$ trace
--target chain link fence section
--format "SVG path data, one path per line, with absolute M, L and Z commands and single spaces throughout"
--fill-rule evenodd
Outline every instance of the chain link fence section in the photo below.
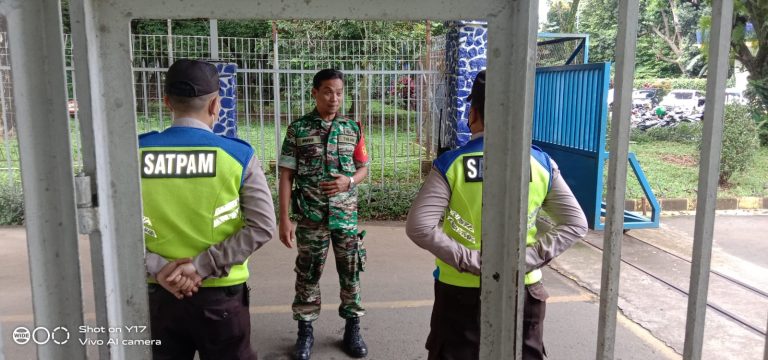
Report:
M 586 51 L 588 44 L 588 36 L 580 34 L 568 35 L 570 34 L 556 34 L 540 33 L 537 42 L 537 67 L 560 66 L 566 65 L 583 64 L 588 63 L 588 58 Z
M 9 186 L 10 188 L 20 190 L 19 161 L 19 149 L 16 134 L 16 118 L 13 103 L 12 93 L 13 89 L 12 77 L 10 63 L 8 39 L 6 31 L 6 23 L 4 18 L 0 20 L 0 114 L 1 118 L 0 137 L 0 173 L 0 186 Z

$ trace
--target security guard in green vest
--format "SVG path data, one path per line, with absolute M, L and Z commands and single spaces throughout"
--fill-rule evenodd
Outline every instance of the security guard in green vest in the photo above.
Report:
M 417 245 L 436 255 L 435 286 L 435 299 L 431 321 L 431 330 L 426 343 L 430 360 L 460 359 L 465 360 L 478 359 L 480 338 L 480 264 L 483 179 L 485 70 L 479 72 L 472 86 L 469 122 L 472 138 L 465 146 L 441 155 L 434 163 L 432 169 L 409 211 L 406 227 L 407 234 Z M 531 151 L 526 262 L 528 271 L 525 275 L 526 293 L 524 308 L 523 359 L 543 359 L 545 355 L 543 340 L 543 323 L 548 295 L 542 284 L 542 267 L 585 235 L 587 230 L 586 218 L 569 188 L 560 175 L 556 164 L 540 149 L 533 147 Z M 536 230 L 537 218 L 540 210 L 546 211 L 556 225 L 546 232 Z M 437 226 L 444 216 L 443 227 Z
M 173 125 L 162 132 L 151 132 L 139 136 L 144 231 L 152 336 L 160 343 L 153 346 L 153 359 L 192 359 L 197 351 L 201 359 L 257 359 L 250 345 L 250 317 L 248 307 L 248 257 L 273 237 L 276 228 L 273 202 L 264 174 L 251 146 L 241 140 L 215 135 L 211 130 L 219 111 L 219 75 L 214 65 L 201 61 L 180 59 L 171 66 L 166 74 L 164 102 L 173 114 Z

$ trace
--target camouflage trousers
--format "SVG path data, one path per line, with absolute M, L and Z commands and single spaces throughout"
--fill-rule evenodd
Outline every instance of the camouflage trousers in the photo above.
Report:
M 364 270 L 365 254 L 362 244 L 362 240 L 358 240 L 356 224 L 342 229 L 329 230 L 327 222 L 316 222 L 306 219 L 301 219 L 298 224 L 296 230 L 296 236 L 298 252 L 295 269 L 296 275 L 295 289 L 296 293 L 292 306 L 294 320 L 313 321 L 318 318 L 321 307 L 321 293 L 319 283 L 325 263 L 329 247 L 332 243 L 339 278 L 341 303 L 338 310 L 339 316 L 345 319 L 363 316 L 366 310 L 361 305 L 359 272 Z

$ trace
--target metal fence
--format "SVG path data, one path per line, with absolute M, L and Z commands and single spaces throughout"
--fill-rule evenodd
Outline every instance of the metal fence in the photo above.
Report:
M 171 118 L 162 101 L 164 76 L 171 63 L 177 58 L 202 58 L 238 64 L 237 85 L 238 137 L 251 143 L 267 171 L 273 171 L 286 126 L 292 121 L 311 111 L 314 105 L 311 95 L 312 77 L 317 70 L 330 67 L 342 70 L 346 75 L 345 97 L 342 106 L 344 114 L 362 123 L 371 160 L 370 181 L 376 184 L 418 183 L 421 179 L 421 161 L 433 159 L 438 143 L 448 143 L 452 135 L 448 126 L 440 126 L 448 117 L 449 104 L 445 78 L 446 69 L 445 36 L 422 40 L 343 40 L 217 37 L 217 46 L 211 47 L 211 36 L 132 35 L 132 58 L 138 132 L 162 130 L 171 124 Z M 18 146 L 14 132 L 15 118 L 11 94 L 13 85 L 9 66 L 6 34 L 3 30 L 0 34 L 0 105 L 2 120 L 2 143 L 0 147 L 0 180 L 20 188 Z M 571 59 L 573 64 L 586 61 L 586 38 L 581 35 L 559 37 L 555 34 L 539 34 L 538 65 L 563 64 L 564 59 Z M 70 121 L 73 166 L 76 173 L 81 170 L 80 136 L 71 39 L 70 34 L 64 34 L 68 105 Z
M 208 37 L 188 36 L 134 35 L 134 73 L 139 131 L 161 129 L 170 124 L 171 119 L 161 102 L 163 77 L 169 63 L 180 57 L 209 58 L 238 64 L 237 97 L 238 136 L 252 144 L 263 163 L 274 165 L 287 125 L 313 109 L 314 103 L 311 97 L 312 77 L 319 69 L 333 67 L 346 73 L 345 96 L 342 105 L 343 112 L 363 125 L 371 163 L 371 181 L 381 185 L 391 179 L 409 182 L 420 180 L 420 161 L 431 158 L 434 128 L 440 113 L 428 104 L 444 98 L 444 80 L 438 68 L 444 61 L 444 40 L 438 38 L 428 46 L 425 41 L 387 40 L 363 40 L 357 41 L 337 40 L 277 39 L 219 38 L 218 54 L 212 54 Z
M 134 83 L 138 132 L 161 130 L 170 125 L 172 120 L 162 102 L 164 75 L 173 60 L 184 57 L 213 59 L 238 64 L 237 101 L 238 137 L 251 143 L 267 171 L 273 171 L 287 125 L 313 109 L 314 103 L 311 95 L 312 77 L 319 69 L 333 67 L 345 72 L 345 96 L 342 106 L 344 113 L 362 124 L 371 161 L 370 181 L 376 185 L 385 184 L 417 183 L 421 178 L 421 161 L 431 159 L 433 155 L 437 125 L 447 108 L 444 77 L 445 39 L 440 37 L 425 41 L 393 40 L 357 40 L 266 39 L 218 37 L 217 53 L 211 53 L 210 38 L 202 36 L 132 35 Z M 73 164 L 76 173 L 81 165 L 79 126 L 70 36 L 64 34 L 65 52 Z M 0 166 L 9 180 L 18 179 L 19 161 L 13 130 L 3 131 Z M 10 94 L 11 80 L 7 58 L 8 44 L 0 41 L 1 91 Z M 9 95 L 5 99 L 3 123 L 12 129 L 15 120 Z

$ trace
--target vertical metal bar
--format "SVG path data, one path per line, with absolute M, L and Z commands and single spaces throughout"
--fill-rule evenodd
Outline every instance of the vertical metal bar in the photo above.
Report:
M 250 116 L 250 110 L 249 81 L 248 74 L 246 71 L 243 75 L 243 84 L 244 106 L 246 122 L 247 131 L 245 136 L 245 140 L 252 144 L 252 138 L 251 140 L 252 126 Z
M 596 360 L 614 359 L 617 307 L 619 291 L 621 250 L 624 224 L 624 204 L 626 188 L 630 118 L 632 102 L 631 96 L 634 72 L 639 6 L 639 0 L 620 0 L 619 5 L 619 24 L 616 51 L 616 76 L 615 113 L 611 126 L 611 140 L 606 203 L 607 207 L 606 225 L 604 235 L 604 243 L 597 345 Z
M 216 60 L 220 60 L 219 48 L 218 19 L 209 19 L 209 24 L 210 32 L 209 37 L 209 47 L 210 55 L 211 59 Z
M 372 103 L 373 75 L 369 73 L 365 76 L 368 76 L 367 86 L 368 88 L 367 94 L 368 98 L 367 99 L 368 103 L 367 107 L 368 111 L 367 117 L 368 139 L 367 147 L 368 153 L 372 155 L 373 154 L 372 119 Z M 371 201 L 372 191 L 368 191 L 368 196 L 367 201 L 369 205 Z M 371 180 L 371 184 L 374 177 L 371 170 L 368 176 Z M 372 165 L 368 168 L 373 169 Z
M 61 10 L 59 1 L 29 0 L 18 1 L 2 4 L 7 19 L 11 66 L 15 80 L 13 92 L 16 113 L 24 201 L 29 263 L 35 326 L 52 330 L 60 326 L 74 331 L 84 322 L 79 264 L 77 223 L 67 109 L 66 85 L 61 28 Z M 50 342 L 37 347 L 38 359 L 85 359 L 86 349 L 76 341 L 60 345 Z
M 280 83 L 278 45 L 278 36 L 276 23 L 273 20 L 272 25 L 273 57 L 273 100 L 274 102 L 273 107 L 275 126 L 274 125 L 275 135 L 275 157 L 276 169 L 278 169 L 279 163 L 280 139 L 281 135 L 280 104 Z M 278 178 L 279 171 L 275 171 L 275 178 Z
M 13 188 L 14 186 L 13 166 L 11 156 L 11 148 L 9 135 L 8 116 L 6 111 L 5 90 L 5 74 L 0 72 L 0 111 L 2 115 L 3 127 L 3 143 L 5 147 L 5 154 L 7 167 L 6 171 L 8 176 L 9 187 Z
M 701 148 L 698 193 L 692 257 L 684 351 L 684 359 L 701 359 L 704 332 L 712 246 L 719 175 L 724 119 L 725 86 L 729 61 L 729 47 L 731 36 L 731 27 L 733 11 L 733 0 L 713 0 L 712 5 L 712 21 L 709 51 L 709 75 L 707 79 L 707 94 L 703 119 L 704 125 Z
M 143 107 L 143 111 L 144 119 L 145 123 L 149 124 L 149 97 L 147 83 L 148 85 L 148 78 L 146 69 L 141 71 L 142 90 L 143 100 L 142 98 Z M 142 60 L 142 63 L 146 66 L 146 62 Z M 148 128 L 146 129 L 142 129 L 147 131 L 151 129 Z
M 398 98 L 399 93 L 398 88 L 398 75 L 394 72 L 392 76 L 393 80 L 394 100 L 393 106 L 394 112 L 394 136 L 392 156 L 393 162 L 393 174 L 395 179 L 397 179 L 397 163 L 399 154 L 398 141 L 398 111 L 399 107 Z M 399 182 L 394 183 L 399 187 Z
M 381 79 L 381 101 L 380 105 L 381 109 L 381 137 L 380 150 L 381 172 L 382 185 L 386 184 L 385 183 L 384 178 L 385 170 L 384 172 L 386 158 L 385 137 L 385 82 L 386 76 L 384 73 L 384 64 L 382 61 L 381 65 L 382 73 L 380 77 Z
M 259 105 L 260 133 L 261 137 L 260 141 L 261 145 L 261 151 L 262 157 L 261 160 L 263 165 L 266 160 L 266 147 L 265 138 L 264 123 L 263 86 L 263 73 L 261 67 L 261 61 L 258 64 L 259 71 L 258 75 L 259 97 Z
M 306 93 L 304 75 L 303 71 L 304 69 L 304 62 L 302 59 L 301 64 L 301 68 L 302 72 L 300 76 L 301 88 L 301 105 L 300 116 L 304 114 L 306 112 L 305 107 L 305 99 Z
M 130 35 L 127 30 L 123 32 L 103 30 L 101 26 L 103 20 L 95 6 L 98 0 L 84 0 L 84 33 L 94 35 L 85 37 L 88 62 L 90 77 L 91 118 L 93 119 L 93 148 L 100 150 L 95 153 L 98 196 L 98 210 L 99 228 L 102 238 L 102 252 L 108 327 L 121 327 L 127 324 L 149 324 L 149 317 L 144 258 L 145 248 L 143 242 L 140 189 L 136 131 L 136 118 L 133 88 L 133 74 L 131 70 Z M 151 347 L 137 346 L 109 346 L 112 360 L 151 358 Z M 136 340 L 150 340 L 150 333 L 132 333 L 132 338 Z M 117 341 L 123 336 L 111 332 L 110 339 Z M 109 121 L 122 118 L 124 121 Z
M 485 144 L 485 176 L 483 193 L 482 246 L 481 307 L 481 336 L 480 358 L 486 360 L 499 360 L 520 359 L 522 348 L 522 333 L 525 253 L 530 155 L 536 49 L 536 37 L 538 22 L 538 1 L 523 0 L 508 3 L 489 24 L 488 72 L 489 76 L 486 104 L 487 124 Z
M 585 64 L 589 63 L 589 34 L 585 34 L 584 36 L 583 45 L 583 64 Z
M 406 92 L 407 96 L 406 105 L 407 118 L 406 123 L 407 132 L 406 141 L 406 176 L 408 182 L 410 183 L 411 164 L 410 159 L 411 129 L 410 131 L 411 111 L 410 107 L 411 101 L 411 92 L 410 92 L 412 81 L 411 75 L 409 74 L 405 76 L 407 76 L 408 81 L 406 85 Z
M 164 104 L 162 98 L 162 91 L 163 87 L 161 85 L 161 72 L 157 70 L 156 75 L 156 93 L 158 97 L 158 125 L 159 125 L 158 129 L 163 129 L 165 126 L 165 122 L 164 118 L 163 113 Z
M 423 137 L 423 110 L 424 83 L 423 81 L 425 78 L 424 74 L 417 75 L 416 100 L 417 111 L 415 120 L 416 124 L 417 150 L 418 157 L 417 160 L 417 174 L 420 184 L 422 180 L 421 162 L 424 160 L 422 151 Z
M 342 96 L 342 100 L 341 109 L 340 113 L 346 115 L 347 111 L 346 102 L 346 96 L 348 91 L 348 87 L 344 86 Z M 340 70 L 343 74 L 345 72 L 344 65 L 342 61 L 341 64 Z M 339 52 L 335 53 L 338 54 L 338 53 Z
M 360 92 L 360 79 L 361 75 L 359 73 L 359 64 L 355 64 L 355 90 L 354 97 L 355 95 L 354 106 L 354 112 L 353 119 L 361 123 L 359 111 L 360 101 L 359 90 Z
M 764 359 L 762 360 L 768 360 L 768 336 L 766 336 L 765 340 L 764 355 Z M 767 327 L 768 329 L 768 324 Z
M 94 195 L 91 203 L 98 204 L 95 137 L 93 123 L 91 100 L 91 78 L 87 39 L 96 34 L 86 32 L 86 13 L 84 0 L 73 0 L 70 4 L 70 9 L 72 40 L 72 53 L 79 56 L 73 56 L 75 71 L 78 75 L 73 88 L 80 94 L 78 101 L 79 119 L 81 126 L 81 136 L 82 172 L 91 179 L 90 193 Z M 108 328 L 106 293 L 105 270 L 102 252 L 103 248 L 101 232 L 97 229 L 89 234 L 92 274 L 96 320 L 96 326 Z M 97 339 L 103 341 L 98 347 L 99 359 L 109 359 L 108 332 L 97 333 Z
M 174 61 L 173 41 L 172 32 L 172 21 L 171 19 L 167 19 L 167 44 L 168 58 L 168 62 L 167 66 L 170 66 Z

